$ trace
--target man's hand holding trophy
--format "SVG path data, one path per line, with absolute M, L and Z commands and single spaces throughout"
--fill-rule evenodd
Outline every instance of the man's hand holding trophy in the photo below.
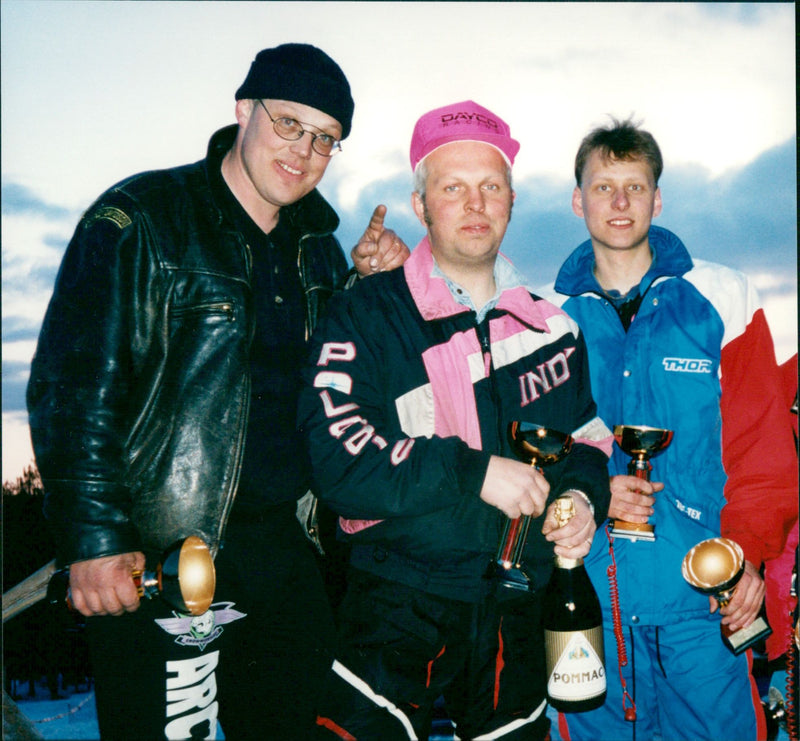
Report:
M 571 435 L 528 422 L 513 421 L 508 426 L 507 433 L 515 453 L 519 459 L 541 470 L 541 467 L 555 463 L 560 460 L 570 452 L 573 442 Z M 526 592 L 531 591 L 530 580 L 522 568 L 523 553 L 531 520 L 530 516 L 524 515 L 515 519 L 507 518 L 495 560 L 492 567 L 500 585 L 512 589 Z
M 695 589 L 714 598 L 720 608 L 726 608 L 731 603 L 736 589 L 748 590 L 746 603 L 751 606 L 760 605 L 763 599 L 764 586 L 759 577 L 748 572 L 755 568 L 745 561 L 742 549 L 735 541 L 722 537 L 717 537 L 700 542 L 685 555 L 682 564 L 683 578 Z M 750 622 L 746 609 L 744 615 L 727 616 L 730 620 L 721 624 L 722 641 L 735 654 L 739 654 L 759 640 L 768 636 L 772 631 L 764 617 L 756 613 L 758 608 L 754 607 L 755 619 Z M 717 608 L 712 604 L 712 612 Z
M 651 491 L 657 491 L 663 488 L 662 484 L 650 484 L 650 474 L 653 467 L 649 460 L 668 447 L 673 437 L 673 431 L 641 425 L 621 425 L 615 425 L 613 432 L 616 442 L 620 449 L 631 457 L 628 467 L 628 475 L 636 478 L 640 482 L 647 482 L 648 490 L 642 489 L 641 493 L 647 494 Z M 634 541 L 641 540 L 651 542 L 655 540 L 655 527 L 648 522 L 634 522 L 613 515 L 614 502 L 620 503 L 624 496 L 625 485 L 619 483 L 621 477 L 616 477 L 617 482 L 612 481 L 612 486 L 623 486 L 619 492 L 613 489 L 612 508 L 609 513 L 611 520 L 609 530 L 612 536 Z

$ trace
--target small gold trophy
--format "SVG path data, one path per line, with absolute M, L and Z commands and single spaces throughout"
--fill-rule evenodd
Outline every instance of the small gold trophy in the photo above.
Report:
M 651 427 L 631 425 L 615 425 L 614 436 L 619 447 L 633 459 L 628 463 L 628 474 L 650 482 L 650 473 L 652 466 L 650 459 L 665 449 L 672 441 L 673 431 Z M 640 540 L 655 541 L 655 527 L 648 523 L 634 523 L 619 519 L 611 519 L 610 535 L 635 541 Z
M 197 536 L 191 536 L 174 544 L 165 551 L 155 571 L 134 572 L 133 577 L 140 595 L 150 598 L 157 593 L 179 612 L 200 615 L 208 610 L 213 600 L 216 582 L 214 563 L 206 543 Z
M 720 536 L 700 542 L 685 555 L 682 564 L 683 577 L 691 586 L 702 593 L 714 596 L 722 608 L 730 602 L 736 586 L 744 573 L 745 561 L 742 549 L 735 541 Z M 738 655 L 760 639 L 770 635 L 772 630 L 763 617 L 759 616 L 748 627 L 732 632 L 728 626 L 721 625 L 722 641 L 733 653 Z
M 515 453 L 519 459 L 540 470 L 542 466 L 553 464 L 564 457 L 570 451 L 573 441 L 572 436 L 533 423 L 514 421 L 508 425 L 508 436 Z M 522 556 L 532 516 L 524 515 L 515 519 L 507 518 L 495 561 L 494 570 L 502 586 L 523 591 L 531 591 L 530 580 L 521 567 Z
M 155 571 L 133 571 L 132 576 L 140 596 L 150 599 L 159 594 L 164 600 L 179 612 L 196 616 L 204 614 L 209 608 L 213 600 L 216 582 L 214 563 L 206 543 L 197 536 L 190 536 L 182 540 L 178 541 L 165 550 Z M 68 582 L 68 568 L 54 573 L 48 589 L 48 598 L 51 603 L 63 602 L 65 589 Z M 72 607 L 70 597 L 67 593 L 67 604 Z

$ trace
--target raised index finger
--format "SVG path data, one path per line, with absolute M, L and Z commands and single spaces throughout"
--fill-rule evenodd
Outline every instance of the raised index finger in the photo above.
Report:
M 384 230 L 384 219 L 387 212 L 387 206 L 380 204 L 374 210 L 364 236 L 369 241 L 373 241 L 377 242 Z

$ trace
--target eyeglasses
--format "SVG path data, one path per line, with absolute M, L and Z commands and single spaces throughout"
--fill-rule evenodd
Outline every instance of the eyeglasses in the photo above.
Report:
M 261 99 L 259 101 L 273 124 L 274 131 L 280 138 L 290 141 L 300 140 L 307 132 L 312 138 L 311 145 L 315 152 L 326 157 L 331 157 L 342 151 L 341 143 L 330 134 L 322 133 L 317 134 L 304 129 L 301 123 L 290 117 L 280 117 L 274 120 Z

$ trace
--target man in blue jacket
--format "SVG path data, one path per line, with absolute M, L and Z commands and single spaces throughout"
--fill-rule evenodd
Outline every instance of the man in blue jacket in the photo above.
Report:
M 785 411 L 770 332 L 747 277 L 731 269 L 692 258 L 676 235 L 650 223 L 661 211 L 661 153 L 653 136 L 630 122 L 595 129 L 583 140 L 576 158 L 572 210 L 585 221 L 591 238 L 568 256 L 554 283 L 558 299 L 586 336 L 593 387 L 601 418 L 609 425 L 642 425 L 674 431 L 672 443 L 652 461 L 653 482 L 625 474 L 630 457 L 616 447 L 610 463 L 612 497 L 608 517 L 655 526 L 655 540 L 597 536 L 586 564 L 603 604 L 608 685 L 607 703 L 597 711 L 560 717 L 562 736 L 586 741 L 660 738 L 669 741 L 692 739 L 743 741 L 764 737 L 764 722 L 758 692 L 750 675 L 750 650 L 736 657 L 722 643 L 716 600 L 704 597 L 683 581 L 682 558 L 699 541 L 722 535 L 740 543 L 746 560 L 744 573 L 728 606 L 721 609 L 723 623 L 734 631 L 754 623 L 765 592 L 759 569 L 764 560 L 780 554 L 796 501 L 790 469 L 794 455 L 784 428 Z M 616 558 L 621 643 L 617 652 L 613 614 L 616 600 L 605 583 Z M 635 708 L 635 723 L 625 719 Z
M 589 387 L 586 351 L 576 325 L 560 310 L 530 293 L 516 269 L 498 254 L 513 206 L 511 167 L 519 146 L 500 117 L 469 100 L 426 113 L 416 124 L 410 149 L 416 184 L 411 203 L 427 234 L 401 269 L 362 281 L 331 305 L 313 340 L 300 407 L 319 493 L 340 516 L 339 528 L 352 547 L 347 594 L 339 610 L 341 651 L 334 665 L 336 678 L 317 723 L 343 739 L 427 739 L 435 700 L 442 694 L 460 738 L 544 739 L 547 729 L 540 594 L 552 568 L 553 552 L 573 558 L 587 554 L 597 521 L 604 519 L 608 495 L 607 457 L 611 447 L 611 432 L 598 420 Z M 496 582 L 487 576 L 506 520 L 522 514 L 545 518 L 531 527 L 523 560 L 537 593 L 499 601 Z M 573 451 L 543 474 L 515 457 L 505 431 L 515 419 L 573 434 Z M 556 527 L 553 498 L 569 491 L 578 512 L 566 526 Z

